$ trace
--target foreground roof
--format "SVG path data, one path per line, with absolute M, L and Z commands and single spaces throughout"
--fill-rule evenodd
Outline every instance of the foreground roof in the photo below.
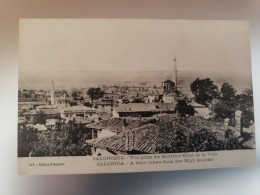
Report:
M 144 125 L 147 124 L 155 122 L 155 120 L 151 119 L 150 120 L 142 119 L 136 119 L 118 118 L 112 118 L 110 119 L 99 121 L 85 126 L 88 128 L 106 129 L 111 131 L 114 132 L 122 132 L 122 129 L 125 124 L 125 129 L 129 129 L 130 130 Z M 124 121 L 125 119 L 125 123 L 124 125 Z
M 86 143 L 91 146 L 112 151 L 125 153 L 130 151 L 126 147 L 126 136 L 128 136 L 130 146 L 131 150 L 140 153 L 155 153 L 161 148 L 169 146 L 173 139 L 177 136 L 176 131 L 178 130 L 187 134 L 192 134 L 204 128 L 214 132 L 218 139 L 224 139 L 224 133 L 227 127 L 220 123 L 217 123 L 197 117 L 190 117 L 182 120 L 179 118 L 175 120 L 177 122 L 166 122 L 162 121 L 156 124 L 146 124 L 140 127 L 123 131 L 116 135 L 111 137 L 91 140 L 87 140 Z

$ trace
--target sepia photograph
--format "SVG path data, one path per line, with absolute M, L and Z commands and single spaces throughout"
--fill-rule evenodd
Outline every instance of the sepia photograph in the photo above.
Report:
M 18 159 L 19 169 L 24 175 L 39 169 L 49 167 L 50 172 L 61 166 L 73 172 L 72 164 L 66 161 L 72 159 L 84 159 L 84 163 L 80 164 L 78 173 L 121 172 L 171 170 L 184 169 L 255 165 L 255 127 L 249 32 L 249 25 L 247 21 L 227 21 L 132 19 L 20 19 L 19 36 L 19 73 L 18 96 Z M 231 158 L 226 162 L 227 156 Z M 62 169 L 57 173 L 63 173 Z

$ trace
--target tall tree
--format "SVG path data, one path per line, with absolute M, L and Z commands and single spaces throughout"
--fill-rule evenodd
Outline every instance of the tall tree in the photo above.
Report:
M 223 83 L 220 92 L 221 90 L 220 96 L 216 102 L 212 105 L 212 110 L 214 114 L 215 119 L 222 120 L 223 120 L 226 118 L 233 118 L 236 110 L 237 110 L 237 104 L 235 96 L 236 91 L 233 87 L 233 86 L 228 83 Z
M 221 91 L 221 98 L 225 100 L 230 100 L 234 98 L 236 94 L 236 91 L 233 87 L 233 86 L 226 82 L 222 84 Z
M 192 82 L 190 86 L 191 90 L 195 97 L 195 100 L 196 102 L 207 106 L 213 99 L 219 96 L 219 93 L 218 88 L 213 82 L 210 78 L 202 79 L 197 78 L 196 80 Z
M 254 114 L 253 95 L 253 91 L 249 89 L 246 90 L 241 94 L 236 95 L 236 91 L 233 87 L 233 86 L 227 83 L 223 83 L 222 87 L 221 88 L 221 93 L 219 99 L 212 105 L 212 109 L 215 119 L 218 119 L 223 120 L 226 118 L 234 118 L 235 116 L 235 111 L 237 110 L 241 110 L 242 112 L 243 126 L 245 127 L 249 127 L 251 121 L 254 121 Z
M 90 88 L 87 92 L 87 93 L 90 97 L 92 100 L 96 100 L 104 96 L 104 92 L 100 89 L 102 88 Z
M 75 100 L 79 95 L 79 90 L 76 88 L 72 88 L 71 91 L 71 97 Z

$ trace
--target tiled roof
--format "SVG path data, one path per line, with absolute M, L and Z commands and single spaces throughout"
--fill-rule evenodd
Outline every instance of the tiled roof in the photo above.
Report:
M 174 134 L 171 128 L 165 124 L 160 127 L 159 125 L 153 124 L 146 124 L 141 127 L 133 129 L 132 131 L 127 131 L 131 133 L 129 133 L 129 148 L 133 147 L 133 150 L 143 153 L 155 153 L 157 146 L 157 144 L 163 141 L 165 145 L 170 144 L 169 143 L 174 136 Z M 93 140 L 87 141 L 87 144 L 100 148 L 105 149 L 122 152 L 127 152 L 126 145 L 126 139 L 127 133 L 126 135 L 127 130 L 115 136 L 107 138 Z M 163 128 L 167 126 L 167 130 Z M 134 131 L 134 136 L 133 134 Z M 134 144 L 133 142 L 134 139 Z
M 161 112 L 170 111 L 174 111 L 176 106 L 176 103 L 131 103 L 127 104 L 123 104 L 118 107 L 114 108 L 117 112 Z
M 112 101 L 100 101 L 98 102 L 94 103 L 97 105 L 112 105 Z
M 141 119 L 143 120 L 136 119 L 132 119 L 116 118 L 112 118 L 110 119 L 99 121 L 95 123 L 90 124 L 85 127 L 90 128 L 107 129 L 113 132 L 121 132 L 124 124 L 123 120 L 125 120 L 125 129 L 131 129 L 142 126 L 142 125 L 154 122 L 154 120 L 149 120 Z
M 210 121 L 197 117 L 188 117 L 190 118 L 183 119 L 177 118 L 175 123 L 171 122 L 161 122 L 157 124 L 147 124 L 140 127 L 129 130 L 129 129 L 109 138 L 105 138 L 90 140 L 86 140 L 87 144 L 96 147 L 113 151 L 124 152 L 128 152 L 126 146 L 126 136 L 129 135 L 129 148 L 133 149 L 129 149 L 140 153 L 155 153 L 159 149 L 168 146 L 175 137 L 176 136 L 175 132 L 178 130 L 187 134 L 192 134 L 204 128 L 214 132 L 218 139 L 224 139 L 224 133 L 227 128 L 223 124 Z
M 41 105 L 36 107 L 38 109 L 55 109 L 58 107 L 55 105 Z
M 31 105 L 45 105 L 47 104 L 43 102 L 31 101 L 20 101 L 19 100 L 18 105 L 24 105 L 22 104 Z
M 67 123 L 71 120 L 76 122 L 78 124 L 84 124 L 82 125 L 86 124 L 89 124 L 93 122 L 94 120 L 94 118 L 87 118 L 78 116 L 76 117 L 66 118 L 66 123 Z
M 64 112 L 96 112 L 96 109 L 94 108 L 89 107 L 81 105 L 77 106 L 72 106 L 68 108 L 65 109 Z
M 36 115 L 40 112 L 42 112 L 46 115 L 56 115 L 60 114 L 60 112 L 56 110 L 48 109 L 44 109 L 46 110 L 37 111 L 39 110 L 31 110 L 27 112 L 24 113 L 24 115 Z
M 18 98 L 18 102 L 26 102 L 36 104 L 42 104 L 44 103 L 40 100 L 35 98 L 26 98 L 28 99 L 22 98 Z
M 96 109 L 90 107 L 82 106 L 84 105 L 79 105 L 77 106 L 73 106 L 65 109 L 65 111 L 73 111 L 71 112 L 80 111 L 85 111 L 83 110 L 88 111 L 96 111 Z

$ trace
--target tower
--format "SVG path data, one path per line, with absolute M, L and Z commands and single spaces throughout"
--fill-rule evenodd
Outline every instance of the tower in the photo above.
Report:
M 177 91 L 177 63 L 176 56 L 174 56 L 174 66 L 173 79 L 175 82 L 175 91 Z
M 52 85 L 51 96 L 51 105 L 54 105 L 55 104 L 54 93 L 55 93 L 54 88 L 54 84 L 52 79 L 51 83 L 52 81 Z

